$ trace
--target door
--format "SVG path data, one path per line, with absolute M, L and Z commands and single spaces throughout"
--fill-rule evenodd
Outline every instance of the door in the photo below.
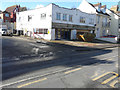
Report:
M 96 35 L 97 38 L 101 37 L 100 36 L 100 32 L 99 28 L 97 28 Z

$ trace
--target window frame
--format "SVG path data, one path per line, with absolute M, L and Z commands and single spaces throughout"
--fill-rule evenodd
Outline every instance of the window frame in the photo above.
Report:
M 72 22 L 73 22 L 73 15 L 69 15 L 69 21 Z
M 56 16 L 56 20 L 61 20 L 61 13 L 58 13 L 57 11 Z
M 67 14 L 63 14 L 63 18 L 62 19 L 63 21 L 67 21 Z

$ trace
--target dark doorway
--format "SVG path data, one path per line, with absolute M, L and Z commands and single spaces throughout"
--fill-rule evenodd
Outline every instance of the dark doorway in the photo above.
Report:
M 70 40 L 71 32 L 71 30 L 69 29 L 55 29 L 55 38 L 58 39 L 63 39 Z

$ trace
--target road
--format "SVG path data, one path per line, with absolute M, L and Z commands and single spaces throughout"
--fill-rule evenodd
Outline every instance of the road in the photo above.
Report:
M 60 44 L 51 43 L 45 42 L 37 43 L 34 41 L 30 40 L 26 40 L 14 37 L 4 37 L 6 36 L 2 37 L 2 62 L 0 62 L 2 65 L 1 64 L 2 72 L 2 84 L 0 87 L 5 88 L 117 88 L 119 84 L 118 81 L 119 77 L 118 70 L 118 47 L 114 47 L 102 49 L 85 47 L 78 47 Z

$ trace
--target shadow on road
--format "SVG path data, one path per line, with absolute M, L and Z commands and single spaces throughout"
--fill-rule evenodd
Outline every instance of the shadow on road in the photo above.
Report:
M 113 50 L 107 50 L 95 48 L 82 47 L 78 47 L 74 46 L 60 44 L 50 43 L 42 43 L 42 46 L 44 44 L 50 47 L 44 48 L 39 48 L 39 51 L 37 55 L 35 56 L 29 56 L 25 58 L 20 58 L 20 60 L 18 61 L 11 61 L 4 63 L 3 62 L 2 74 L 3 72 L 2 79 L 5 80 L 18 76 L 23 75 L 30 72 L 36 71 L 42 69 L 44 69 L 56 66 L 73 67 L 75 67 L 79 65 L 82 66 L 86 66 L 96 64 L 110 64 L 114 63 L 113 61 L 101 60 L 94 58 L 94 56 L 97 56 L 109 53 Z M 11 54 L 12 57 L 12 54 L 14 58 L 15 54 L 17 56 L 27 54 L 31 54 L 30 50 L 34 47 L 36 46 L 28 46 L 27 42 L 13 40 L 12 41 L 11 39 L 12 43 L 10 41 L 3 41 L 3 54 L 3 58 L 5 58 L 7 52 L 7 54 Z M 49 56 L 44 58 L 45 57 L 40 57 L 40 54 L 44 52 L 42 51 L 51 52 L 49 51 L 53 52 L 53 56 L 50 56 L 50 59 Z M 33 43 L 39 46 L 41 45 L 41 43 Z M 6 51 L 10 48 L 11 48 L 14 47 L 13 49 L 9 49 L 12 51 Z M 7 43 L 6 42 L 10 44 L 8 45 L 4 45 Z M 8 48 L 6 49 L 4 49 L 4 48 Z M 62 52 L 57 52 L 60 51 Z M 5 66 L 3 65 L 6 64 Z M 12 42 L 14 41 L 14 43 Z M 26 48 L 27 46 L 27 50 Z M 5 54 L 4 52 L 6 52 Z M 10 53 L 11 52 L 13 53 Z

